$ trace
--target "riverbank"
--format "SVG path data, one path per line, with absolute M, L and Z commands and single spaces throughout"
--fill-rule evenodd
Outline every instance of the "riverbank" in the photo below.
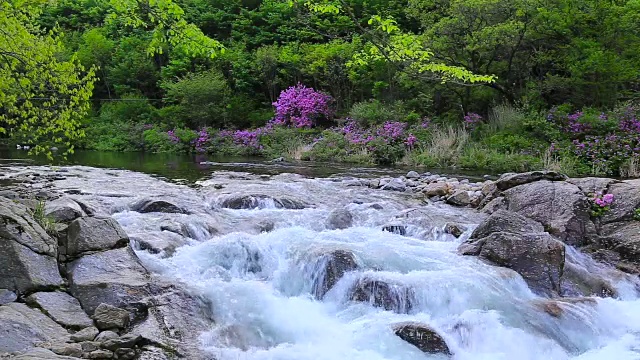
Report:
M 1 276 L 0 331 L 25 336 L 0 338 L 0 352 L 22 352 L 21 358 L 100 358 L 279 359 L 358 358 L 362 347 L 375 359 L 427 359 L 430 353 L 452 354 L 461 359 L 489 358 L 572 359 L 578 354 L 603 358 L 633 355 L 637 339 L 624 351 L 611 340 L 637 333 L 638 315 L 629 311 L 640 294 L 637 245 L 640 222 L 634 218 L 640 205 L 640 182 L 597 178 L 574 179 L 552 172 L 505 174 L 498 179 L 481 181 L 412 171 L 400 176 L 311 178 L 294 174 L 254 174 L 250 172 L 217 171 L 188 186 L 129 171 L 85 167 L 11 166 L 0 166 L 4 189 L 0 194 L 0 208 L 6 224 L 20 223 L 22 232 L 3 224 L 2 262 L 11 264 Z M 545 344 L 546 353 L 521 352 Z M 494 311 L 505 318 L 495 323 Z M 607 317 L 612 310 L 624 316 Z M 510 337 L 507 345 L 498 333 Z M 58 312 L 64 299 L 64 315 Z M 389 350 L 379 349 L 380 340 Z

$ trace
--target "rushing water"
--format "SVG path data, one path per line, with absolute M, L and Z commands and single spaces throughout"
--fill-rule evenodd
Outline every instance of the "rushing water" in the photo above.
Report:
M 57 188 L 76 191 L 77 196 L 115 217 L 131 236 L 156 232 L 168 224 L 178 224 L 187 229 L 190 239 L 171 256 L 138 250 L 138 255 L 151 270 L 200 292 L 210 299 L 216 323 L 201 336 L 201 346 L 220 360 L 379 360 L 439 359 L 447 356 L 425 354 L 393 334 L 392 324 L 413 320 L 428 325 L 443 336 L 457 360 L 611 359 L 624 360 L 640 359 L 640 305 L 634 284 L 626 278 L 615 280 L 621 299 L 597 299 L 593 302 L 561 304 L 562 316 L 554 317 L 542 310 L 545 299 L 533 294 L 519 275 L 507 269 L 491 266 L 475 258 L 459 256 L 455 250 L 484 216 L 475 211 L 428 203 L 415 196 L 355 186 L 352 180 L 310 178 L 292 174 L 270 175 L 216 171 L 194 186 L 171 183 L 136 172 L 75 167 L 66 170 L 66 179 L 55 182 Z M 365 277 L 383 280 L 399 291 L 410 289 L 411 306 L 408 313 L 399 313 L 348 300 L 354 283 Z M 346 273 L 321 301 L 314 297 L 314 283 L 322 270 L 323 254 L 336 249 L 351 251 L 355 256 L 360 270 Z M 256 208 L 235 210 L 220 207 L 224 201 L 239 194 L 271 196 L 276 199 L 286 197 L 308 204 L 307 208 L 294 210 L 278 208 L 272 199 L 258 200 Z M 164 198 L 189 209 L 191 214 L 136 213 L 128 206 L 141 197 Z M 326 221 L 331 210 L 345 208 L 353 214 L 353 226 L 343 230 L 328 230 Z M 588 258 L 570 249 L 569 257 L 589 271 L 608 272 Z M 448 221 L 467 226 L 467 231 L 458 239 L 441 231 Z M 384 225 L 398 223 L 408 226 L 406 236 L 380 231 Z M 24 169 L 10 168 L 15 173 Z

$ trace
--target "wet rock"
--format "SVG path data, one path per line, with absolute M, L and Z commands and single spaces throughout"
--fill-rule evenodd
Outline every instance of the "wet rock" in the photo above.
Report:
M 331 212 L 328 217 L 326 224 L 327 228 L 332 230 L 337 229 L 345 229 L 352 226 L 353 220 L 353 216 L 349 210 L 342 208 L 344 209 L 336 209 Z
M 101 347 L 107 349 L 111 351 L 116 351 L 117 349 L 126 348 L 131 349 L 143 338 L 139 335 L 135 334 L 126 334 L 116 339 L 112 339 L 105 341 L 101 344 Z
M 464 190 L 456 190 L 453 194 L 446 199 L 446 202 L 451 205 L 458 206 L 467 206 L 471 204 L 471 198 L 469 195 L 468 191 Z
M 466 230 L 466 227 L 459 224 L 451 223 L 447 223 L 444 228 L 444 232 L 448 234 L 450 234 L 457 238 L 461 236 Z
M 577 305 L 588 305 L 594 307 L 597 305 L 597 301 L 592 298 L 561 298 L 557 299 L 549 299 L 537 300 L 533 303 L 537 308 L 551 316 L 557 318 L 561 318 L 565 313 L 569 309 Z
M 518 213 L 541 223 L 547 231 L 569 245 L 584 245 L 587 241 L 587 237 L 596 233 L 595 227 L 590 218 L 590 204 L 587 198 L 577 186 L 563 181 L 551 181 L 543 180 L 514 187 L 504 192 L 503 194 L 508 204 L 508 210 Z
M 63 282 L 58 270 L 57 261 L 57 242 L 49 236 L 32 217 L 26 207 L 5 198 L 0 197 L 0 265 L 0 287 L 20 294 L 62 286 Z
M 130 360 L 135 359 L 136 355 L 135 351 L 136 350 L 123 348 L 124 349 L 117 349 L 115 352 L 117 359 L 122 360 Z
M 397 224 L 391 224 L 383 226 L 382 231 L 390 232 L 396 234 L 404 236 L 406 235 L 406 226 Z
M 128 311 L 103 303 L 96 307 L 93 316 L 94 320 L 98 329 L 102 330 L 111 329 L 122 329 L 126 328 L 129 323 L 130 319 L 130 315 Z
M 587 296 L 610 297 L 617 297 L 618 293 L 614 286 L 606 279 L 598 274 L 590 272 L 586 269 L 576 264 L 566 261 L 564 268 L 562 287 L 562 294 L 565 296 Z
M 137 301 L 148 296 L 149 283 L 146 269 L 142 266 L 130 247 L 123 248 L 86 255 L 70 263 L 67 270 L 70 283 L 70 292 L 79 301 L 87 313 L 92 314 L 100 303 L 104 303 L 118 307 L 124 307 L 128 304 Z
M 244 209 L 267 208 L 271 207 L 275 208 L 294 209 L 304 209 L 309 205 L 302 201 L 290 198 L 275 198 L 267 195 L 257 194 L 252 195 L 232 195 L 220 202 L 220 206 L 224 208 L 235 209 Z
M 13 292 L 6 289 L 0 289 L 0 305 L 4 305 L 13 302 L 17 300 L 17 295 Z
M 474 231 L 469 240 L 460 245 L 458 251 L 464 255 L 471 255 L 479 257 L 500 266 L 512 269 L 520 274 L 534 291 L 539 294 L 550 295 L 561 293 L 560 284 L 565 262 L 565 249 L 564 244 L 543 231 L 541 225 L 520 215 L 503 211 L 498 211 L 483 221 Z
M 444 340 L 438 333 L 428 326 L 423 324 L 408 322 L 394 325 L 393 328 L 394 333 L 403 340 L 415 346 L 423 352 L 431 354 L 442 354 L 451 355 L 451 353 L 448 346 Z
M 67 258 L 73 258 L 84 253 L 94 251 L 102 251 L 125 246 L 129 243 L 129 239 L 126 233 L 118 223 L 113 218 L 89 217 L 85 217 L 73 221 L 67 230 L 67 238 L 64 244 Z
M 50 217 L 54 220 L 58 222 L 67 223 L 72 221 L 78 218 L 86 215 L 78 203 L 71 199 L 67 197 L 63 197 L 47 203 L 45 206 L 45 215 Z
M 406 183 L 399 179 L 394 178 L 381 188 L 383 190 L 402 192 L 407 191 L 407 187 Z
M 426 186 L 422 191 L 425 195 L 429 197 L 434 196 L 442 196 L 447 195 L 447 194 L 449 190 L 449 186 L 447 183 L 441 182 L 443 183 L 433 183 Z
M 68 294 L 63 292 L 41 292 L 33 294 L 26 298 L 26 303 L 32 306 L 40 308 L 46 314 L 59 324 L 67 328 L 74 329 L 80 329 L 93 326 L 93 323 L 82 309 L 79 302 Z
M 141 213 L 161 212 L 162 213 L 173 213 L 188 214 L 188 211 L 168 201 L 164 200 L 142 199 L 130 205 L 131 210 Z
M 119 335 L 113 331 L 107 330 L 108 331 L 103 331 L 98 334 L 95 338 L 94 341 L 101 344 L 109 340 L 111 340 L 119 338 Z
M 81 330 L 70 336 L 70 339 L 75 342 L 83 342 L 92 341 L 95 339 L 99 332 L 97 328 L 93 326 L 92 326 Z
M 113 352 L 106 350 L 96 350 L 86 355 L 86 358 L 91 359 L 110 359 L 114 358 L 114 356 Z
M 327 292 L 348 272 L 358 270 L 358 265 L 355 256 L 352 252 L 345 250 L 336 250 L 320 257 L 318 261 L 320 268 L 317 279 L 314 279 L 313 291 L 316 298 L 322 299 Z
M 399 313 L 407 313 L 412 309 L 413 295 L 413 291 L 405 286 L 400 284 L 394 284 L 381 280 L 374 279 L 369 277 L 363 277 L 356 282 L 350 292 L 350 299 L 353 301 L 369 303 L 373 306 L 384 308 L 385 310 L 392 311 Z
M 82 348 L 80 344 L 73 343 L 67 344 L 69 343 L 63 343 L 59 344 L 55 344 L 48 347 L 52 352 L 58 355 L 74 357 L 78 358 L 82 356 L 83 352 Z
M 10 303 L 0 307 L 0 353 L 25 351 L 34 347 L 39 343 L 44 341 L 63 342 L 68 335 L 67 331 L 58 324 L 36 309 L 32 309 L 21 303 Z
M 495 183 L 498 189 L 503 191 L 520 185 L 531 183 L 543 180 L 554 181 L 563 181 L 567 179 L 565 175 L 552 171 L 535 171 L 533 172 L 520 173 L 512 174 L 514 173 L 506 174 L 502 175 Z
M 173 232 L 167 231 L 150 231 L 131 235 L 130 240 L 132 240 L 140 250 L 145 250 L 153 254 L 163 254 L 162 258 L 172 256 L 175 252 L 176 249 L 189 243 L 186 238 Z
M 420 174 L 415 171 L 409 171 L 406 176 L 406 178 L 411 179 L 418 179 L 420 178 Z

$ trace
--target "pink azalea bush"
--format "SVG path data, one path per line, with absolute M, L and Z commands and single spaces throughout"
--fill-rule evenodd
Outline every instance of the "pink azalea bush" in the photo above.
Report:
M 610 210 L 610 206 L 614 203 L 614 194 L 602 194 L 602 192 L 597 192 L 591 200 L 592 202 L 592 216 L 597 217 L 601 216 Z
M 330 119 L 334 113 L 331 104 L 333 100 L 331 96 L 316 91 L 301 84 L 299 84 L 282 91 L 277 101 L 273 103 L 275 110 L 275 116 L 274 120 L 276 124 L 291 126 L 298 128 L 311 127 L 315 125 L 319 119 L 324 118 Z

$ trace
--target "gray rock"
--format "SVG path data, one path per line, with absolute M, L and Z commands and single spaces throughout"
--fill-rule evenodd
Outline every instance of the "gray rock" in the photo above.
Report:
M 518 234 L 503 232 L 495 232 L 483 238 L 470 240 L 459 247 L 459 251 L 464 255 L 474 255 L 489 261 L 499 266 L 509 268 L 519 273 L 529 285 L 534 292 L 545 295 L 556 295 L 561 293 L 561 278 L 563 273 L 565 258 L 565 251 L 564 244 L 546 233 L 528 234 Z
M 398 224 L 389 224 L 382 227 L 382 231 L 390 232 L 396 234 L 404 236 L 406 235 L 406 226 Z
M 568 261 L 565 261 L 562 286 L 562 296 L 587 296 L 610 297 L 617 297 L 618 293 L 613 285 L 606 279 L 579 266 Z
M 448 234 L 450 234 L 457 238 L 461 236 L 466 230 L 466 227 L 462 225 L 453 223 L 447 223 L 444 228 L 444 232 Z
M 87 252 L 96 251 L 102 251 L 125 246 L 129 243 L 129 238 L 120 225 L 113 218 L 89 217 L 85 217 L 73 221 L 69 226 L 67 233 L 67 240 L 65 244 L 65 252 L 66 256 L 72 258 Z
M 130 315 L 128 311 L 123 309 L 118 308 L 104 303 L 101 303 L 95 310 L 93 316 L 97 327 L 101 330 L 112 329 L 116 328 L 119 329 L 123 329 L 127 327 L 129 323 L 130 319 Z
M 322 299 L 327 292 L 348 272 L 358 270 L 358 265 L 355 256 L 352 252 L 345 250 L 336 250 L 321 256 L 318 260 L 318 266 L 321 270 L 314 280 L 313 291 L 315 298 Z
M 303 209 L 309 207 L 309 205 L 303 201 L 291 198 L 282 197 L 278 198 L 262 194 L 242 195 L 234 194 L 221 201 L 220 206 L 224 208 L 237 209 L 247 209 L 264 208 L 270 206 L 274 206 L 275 208 L 294 209 Z
M 130 205 L 131 210 L 141 213 L 159 212 L 166 213 L 177 213 L 188 214 L 188 211 L 168 201 L 164 200 L 142 199 Z
M 78 358 L 74 358 L 66 356 L 58 355 L 47 349 L 41 348 L 35 348 L 21 353 L 11 357 L 11 359 L 18 360 L 73 360 Z
M 595 227 L 590 218 L 590 204 L 587 198 L 577 186 L 563 181 L 551 181 L 543 180 L 514 187 L 504 192 L 503 194 L 508 205 L 508 210 L 518 213 L 541 223 L 547 231 L 567 244 L 578 246 L 587 243 L 587 237 L 596 234 Z
M 60 342 L 64 342 L 66 337 L 69 335 L 66 330 L 38 310 L 32 309 L 21 303 L 10 303 L 0 307 L 0 353 L 26 351 L 36 346 L 37 343 L 45 341 Z
M 110 359 L 114 358 L 114 356 L 113 352 L 106 350 L 96 350 L 86 355 L 86 358 L 91 359 Z
M 46 314 L 59 324 L 67 328 L 74 329 L 80 329 L 92 326 L 94 324 L 82 309 L 79 302 L 68 294 L 63 292 L 40 292 L 33 294 L 26 298 L 26 303 L 32 306 L 40 308 Z M 65 356 L 70 354 L 61 354 Z
M 113 331 L 107 330 L 108 331 L 103 331 L 98 334 L 95 338 L 94 341 L 98 343 L 102 343 L 107 341 L 110 340 L 119 338 L 119 335 Z
M 420 174 L 415 171 L 409 171 L 406 176 L 406 178 L 411 179 L 416 179 L 420 178 Z
M 607 178 L 588 177 L 586 178 L 573 178 L 567 179 L 567 182 L 577 186 L 583 193 L 587 195 L 592 194 L 599 192 L 606 192 L 607 188 L 612 184 L 616 182 L 616 180 Z
M 123 349 L 117 349 L 115 352 L 117 359 L 122 360 L 130 360 L 135 359 L 136 355 L 136 351 L 133 349 L 121 348 Z
M 540 233 L 544 232 L 544 228 L 541 224 L 522 215 L 504 210 L 499 210 L 488 217 L 475 228 L 470 238 L 473 239 L 478 239 L 483 238 L 493 233 L 500 232 L 504 232 L 517 234 Z
M 116 339 L 112 339 L 105 341 L 101 344 L 101 347 L 107 349 L 111 351 L 115 351 L 122 348 L 133 348 L 143 338 L 137 334 L 126 334 Z
M 628 221 L 634 220 L 633 219 L 635 209 L 640 208 L 640 180 L 627 180 L 622 182 L 611 184 L 607 193 L 614 195 L 614 201 L 610 208 L 610 211 L 604 214 L 601 219 L 603 224 L 607 224 L 615 222 Z
M 81 345 L 76 343 L 60 343 L 58 344 L 54 344 L 48 347 L 54 354 L 60 355 L 74 357 L 78 358 L 82 356 L 83 351 Z
M 407 187 L 406 183 L 399 179 L 392 179 L 392 180 L 381 188 L 383 190 L 393 191 L 402 192 L 406 191 Z
M 4 305 L 13 302 L 17 300 L 17 295 L 13 292 L 6 289 L 0 289 L 0 305 Z
M 3 197 L 9 199 L 17 199 L 21 196 L 15 191 L 11 190 L 0 190 L 0 197 Z
M 70 339 L 75 342 L 83 342 L 92 341 L 95 339 L 99 332 L 97 328 L 93 326 L 92 326 L 81 330 L 70 336 Z
M 163 350 L 159 348 L 152 346 L 144 346 L 138 358 L 138 360 L 167 360 L 169 359 Z M 207 357 L 203 357 L 204 360 Z
M 415 346 L 422 351 L 426 353 L 433 354 L 442 353 L 440 354 L 451 355 L 450 349 L 442 337 L 430 327 L 424 324 L 409 322 L 392 325 L 395 334 L 403 340 Z
M 95 341 L 86 341 L 81 343 L 80 344 L 83 351 L 84 352 L 90 352 L 101 349 L 100 348 L 100 344 L 102 343 Z
M 423 193 L 427 196 L 429 197 L 434 196 L 442 196 L 447 195 L 447 194 L 449 190 L 449 186 L 447 183 L 441 182 L 443 183 L 433 183 L 428 185 L 423 189 Z
M 531 172 L 512 174 L 504 174 L 495 182 L 498 189 L 503 191 L 520 185 L 527 184 L 543 180 L 554 181 L 563 181 L 567 179 L 566 176 L 553 171 L 535 171 Z
M 343 208 L 341 209 L 336 209 L 331 212 L 328 217 L 326 224 L 328 229 L 345 229 L 352 226 L 353 222 L 353 216 L 349 210 Z
M 640 222 L 636 221 L 622 221 L 603 225 L 601 231 L 601 235 L 599 239 L 600 246 L 616 251 L 622 258 L 636 263 L 640 263 Z
M 453 195 L 449 196 L 446 201 L 449 204 L 457 206 L 467 206 L 471 204 L 471 198 L 469 195 L 468 191 L 464 190 L 456 190 Z
M 71 199 L 67 197 L 63 197 L 52 201 L 45 204 L 45 215 L 50 217 L 58 222 L 67 223 L 74 220 L 78 218 L 86 215 L 78 203 Z
M 87 313 L 92 314 L 100 303 L 104 303 L 118 307 L 124 307 L 149 295 L 148 273 L 130 247 L 123 248 L 86 255 L 68 265 L 68 276 L 70 284 L 70 292 L 78 300 Z
M 53 288 L 63 285 L 63 281 L 59 273 L 57 263 L 57 242 L 49 236 L 31 216 L 27 208 L 10 200 L 0 197 L 0 265 L 0 287 L 20 294 Z
M 370 305 L 383 308 L 389 311 L 393 311 L 397 313 L 407 313 L 413 308 L 414 295 L 411 289 L 402 284 L 396 284 L 381 280 L 371 278 L 365 276 L 356 282 L 350 291 L 350 299 L 353 301 L 369 303 Z
M 152 232 L 145 232 L 131 235 L 130 238 L 140 250 L 145 250 L 153 254 L 162 254 L 162 257 L 169 257 L 173 255 L 176 249 L 189 243 L 188 240 L 184 237 L 173 232 L 167 231 L 154 231 Z
M 488 214 L 492 214 L 498 210 L 504 209 L 508 208 L 507 207 L 506 201 L 504 197 L 496 197 L 490 201 L 482 208 L 482 212 Z

